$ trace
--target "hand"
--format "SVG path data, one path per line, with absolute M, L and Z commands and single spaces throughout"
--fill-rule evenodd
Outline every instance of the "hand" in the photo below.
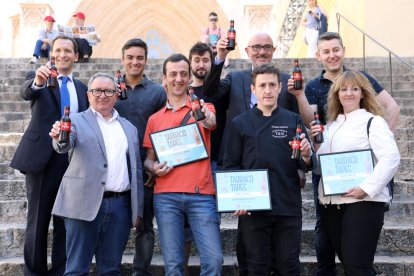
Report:
M 288 88 L 288 91 L 292 94 L 296 96 L 298 96 L 303 93 L 304 93 L 304 81 L 302 84 L 302 89 L 300 90 L 294 90 L 294 82 L 293 77 L 290 77 L 287 84 Z
M 225 60 L 227 55 L 230 51 L 228 49 L 227 51 L 228 41 L 227 37 L 221 37 L 217 43 L 216 47 L 217 51 L 217 55 L 218 59 L 223 61 Z
M 301 154 L 303 158 L 310 158 L 312 153 L 311 152 L 311 146 L 308 140 L 305 138 L 305 134 L 303 132 L 300 136 L 301 142 L 300 141 L 300 146 Z
M 56 142 L 57 141 L 59 140 L 60 126 L 60 121 L 56 121 L 53 125 L 51 131 L 49 132 L 49 136 L 53 138 Z
M 153 186 L 154 188 L 155 182 L 155 177 L 151 172 L 147 171 L 145 171 L 145 173 L 148 177 L 147 181 L 144 184 L 144 186 L 152 188 Z
M 252 213 L 246 210 L 242 209 L 243 210 L 237 210 L 232 214 L 235 216 L 248 215 L 250 216 L 251 214 Z
M 349 189 L 345 195 L 342 196 L 347 197 L 352 197 L 356 199 L 361 199 L 365 198 L 368 194 L 363 191 L 360 187 L 356 187 Z
M 50 70 L 51 66 L 49 61 L 46 65 L 42 66 L 41 66 L 36 70 L 35 77 L 34 81 L 35 85 L 40 87 L 44 85 L 46 83 L 49 76 L 51 72 Z
M 315 125 L 316 122 L 314 121 L 313 120 L 310 124 L 310 134 L 312 141 L 315 141 L 315 136 L 319 134 L 321 132 L 323 132 L 323 125 Z
M 158 163 L 158 161 L 155 161 L 152 166 L 152 172 L 155 173 L 156 176 L 163 176 L 169 173 L 173 168 L 168 166 L 166 161 L 161 162 L 163 163 Z
M 209 109 L 205 103 L 205 101 L 201 99 L 200 102 L 201 110 L 204 115 L 205 115 L 205 119 L 203 119 L 207 121 L 209 117 L 210 117 L 212 113 Z

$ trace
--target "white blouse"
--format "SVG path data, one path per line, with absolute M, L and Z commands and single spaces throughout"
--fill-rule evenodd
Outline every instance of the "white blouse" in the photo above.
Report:
M 389 202 L 391 198 L 387 187 L 386 186 L 396 173 L 398 169 L 400 161 L 400 155 L 394 137 L 385 120 L 380 116 L 375 116 L 370 126 L 368 140 L 367 127 L 368 119 L 375 115 L 368 112 L 364 109 L 359 109 L 344 115 L 339 115 L 336 120 L 326 126 L 324 133 L 324 140 L 316 154 L 339 152 L 355 150 L 372 149 L 376 163 L 373 172 L 359 187 L 368 194 L 365 198 L 360 200 L 352 197 L 334 196 L 323 196 L 323 191 L 322 184 L 319 185 L 319 200 L 321 204 L 337 204 L 352 203 L 360 201 L 368 201 Z

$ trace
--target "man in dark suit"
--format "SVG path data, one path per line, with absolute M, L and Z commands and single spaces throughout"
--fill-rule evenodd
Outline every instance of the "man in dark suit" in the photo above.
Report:
M 257 33 L 250 37 L 248 45 L 245 50 L 252 63 L 252 69 L 237 71 L 230 72 L 224 79 L 220 80 L 225 58 L 229 52 L 226 48 L 228 41 L 226 37 L 221 37 L 217 44 L 217 54 L 216 59 L 208 77 L 205 79 L 203 87 L 204 94 L 217 100 L 226 105 L 227 113 L 223 137 L 220 148 L 218 160 L 218 166 L 222 165 L 226 142 L 227 143 L 232 141 L 227 141 L 229 134 L 231 122 L 235 117 L 244 112 L 251 109 L 256 103 L 256 97 L 251 91 L 252 78 L 251 73 L 254 68 L 271 63 L 273 55 L 276 49 L 274 46 L 272 38 L 266 33 Z M 282 84 L 278 99 L 277 105 L 299 114 L 299 110 L 297 100 L 287 91 L 287 82 L 290 77 L 288 74 L 280 73 L 280 81 Z M 242 241 L 242 234 L 239 229 L 238 236 L 237 248 L 236 252 L 239 265 L 240 275 L 247 275 L 245 260 L 245 250 Z
M 228 41 L 226 37 L 221 37 L 217 45 L 217 55 L 210 73 L 204 82 L 203 88 L 204 94 L 218 100 L 226 106 L 227 114 L 223 138 L 221 142 L 220 153 L 218 159 L 218 164 L 221 164 L 224 151 L 224 146 L 226 142 L 231 122 L 233 118 L 245 111 L 250 110 L 256 103 L 256 98 L 251 91 L 251 69 L 239 71 L 230 72 L 224 79 L 220 80 L 225 58 L 229 52 L 226 48 Z M 257 33 L 250 38 L 249 43 L 245 50 L 252 63 L 252 68 L 271 63 L 273 55 L 276 49 L 274 46 L 272 38 L 266 33 Z M 294 112 L 299 113 L 298 105 L 296 99 L 287 90 L 287 82 L 290 77 L 288 74 L 281 73 L 282 88 L 278 100 L 278 105 Z
M 86 92 L 88 88 L 79 81 L 74 79 L 72 72 L 74 63 L 78 58 L 78 50 L 76 42 L 71 38 L 64 36 L 58 36 L 52 42 L 51 56 L 55 58 L 55 64 L 59 73 L 57 77 L 59 86 L 54 88 L 46 87 L 47 80 L 51 72 L 50 64 L 39 67 L 35 72 L 28 75 L 20 90 L 21 98 L 30 101 L 32 119 L 17 148 L 10 166 L 26 174 L 26 185 L 28 205 L 27 223 L 25 235 L 24 255 L 25 267 L 25 275 L 63 275 L 66 262 L 65 249 L 65 227 L 62 219 L 58 217 L 53 217 L 52 269 L 48 271 L 47 260 L 47 238 L 52 209 L 62 177 L 68 165 L 68 154 L 58 154 L 53 150 L 51 137 L 49 137 L 50 126 L 62 117 L 63 105 L 70 105 L 72 113 L 85 110 L 88 105 Z

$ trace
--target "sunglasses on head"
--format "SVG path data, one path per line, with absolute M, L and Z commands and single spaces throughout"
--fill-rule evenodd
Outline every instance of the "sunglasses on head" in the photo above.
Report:
M 210 20 L 209 18 L 210 22 L 217 22 L 218 20 L 218 18 L 210 18 Z

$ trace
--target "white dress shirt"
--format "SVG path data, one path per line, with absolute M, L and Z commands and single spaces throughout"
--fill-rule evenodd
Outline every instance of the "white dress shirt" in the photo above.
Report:
M 127 162 L 127 156 L 128 144 L 126 135 L 118 119 L 119 115 L 117 111 L 113 108 L 112 115 L 113 115 L 111 119 L 107 120 L 98 112 L 91 107 L 91 109 L 95 115 L 103 136 L 107 159 L 108 170 L 105 188 L 105 191 L 122 192 L 130 189 L 130 185 Z
M 389 202 L 391 198 L 387 187 L 386 186 L 397 171 L 400 161 L 400 155 L 394 137 L 385 120 L 380 116 L 375 116 L 371 124 L 369 132 L 369 140 L 367 132 L 367 124 L 369 119 L 375 115 L 368 112 L 364 109 L 359 109 L 344 115 L 339 115 L 335 121 L 327 124 L 324 133 L 324 140 L 316 154 L 339 152 L 355 150 L 372 149 L 376 163 L 372 174 L 366 178 L 364 182 L 359 186 L 364 192 L 368 194 L 364 199 L 359 200 L 352 197 L 334 196 L 323 196 L 322 183 L 319 186 L 319 201 L 323 204 L 336 204 L 353 203 L 359 201 L 368 201 Z

